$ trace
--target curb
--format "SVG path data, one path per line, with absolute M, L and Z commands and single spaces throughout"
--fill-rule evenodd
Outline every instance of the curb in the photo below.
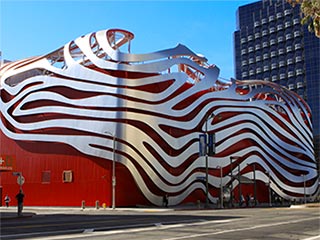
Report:
M 310 204 L 294 205 L 291 205 L 290 208 L 298 208 L 296 209 L 303 208 L 320 208 L 320 204 L 315 204 L 317 203 L 313 204 L 312 203 Z
M 1 220 L 10 220 L 21 219 L 30 218 L 36 215 L 36 213 L 26 213 L 21 215 L 23 216 L 17 216 L 17 214 L 15 213 L 10 214 L 1 212 L 0 217 Z

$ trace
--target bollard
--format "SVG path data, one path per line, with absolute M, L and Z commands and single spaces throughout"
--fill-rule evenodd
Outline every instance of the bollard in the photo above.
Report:
M 85 200 L 82 200 L 81 204 L 81 208 L 84 209 L 85 209 Z
M 95 208 L 98 209 L 99 209 L 99 201 L 97 199 L 95 203 Z

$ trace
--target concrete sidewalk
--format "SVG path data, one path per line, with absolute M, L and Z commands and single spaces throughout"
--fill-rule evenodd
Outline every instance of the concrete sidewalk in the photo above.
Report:
M 115 212 L 119 213 L 124 212 L 139 212 L 143 213 L 156 212 L 160 213 L 161 212 L 177 211 L 186 210 L 201 210 L 216 209 L 217 205 L 210 204 L 208 208 L 205 208 L 205 206 L 202 202 L 201 204 L 189 203 L 175 206 L 164 207 L 148 206 L 141 205 L 130 207 L 116 207 L 114 210 L 110 207 L 105 208 L 101 207 L 97 208 L 91 206 L 83 208 L 81 206 L 77 207 L 62 207 L 40 206 L 24 206 L 23 211 L 23 215 L 30 215 L 31 212 L 33 215 L 40 214 L 46 215 L 47 214 L 112 214 Z M 17 217 L 17 206 L 12 206 L 8 207 L 0 207 L 0 211 L 1 219 L 7 218 L 8 216 L 13 217 L 13 216 Z
M 0 220 L 7 220 L 12 219 L 27 218 L 39 215 L 64 214 L 94 215 L 109 214 L 121 214 L 126 212 L 147 213 L 161 213 L 179 211 L 196 211 L 217 210 L 222 211 L 229 208 L 220 209 L 215 205 L 210 205 L 207 209 L 203 206 L 205 205 L 187 204 L 166 208 L 162 207 L 144 206 L 128 208 L 123 208 L 121 207 L 113 209 L 111 208 L 101 208 L 97 209 L 93 207 L 87 207 L 83 209 L 80 207 L 49 207 L 43 206 L 39 207 L 33 206 L 25 206 L 23 209 L 22 216 L 18 217 L 17 212 L 17 206 L 4 207 L 0 207 Z M 304 204 L 287 206 L 285 207 L 298 208 L 316 208 L 320 209 L 320 203 L 310 203 Z M 266 208 L 266 206 L 262 205 L 255 208 Z M 280 206 L 273 206 L 273 208 L 282 207 Z M 235 209 L 240 209 L 238 208 L 232 208 Z
M 4 220 L 24 218 L 32 217 L 36 215 L 40 215 L 63 214 L 77 214 L 81 215 L 85 214 L 89 215 L 102 214 L 111 214 L 125 212 L 132 212 L 151 213 L 155 213 L 175 211 L 179 208 L 159 208 L 153 207 L 145 208 L 147 207 L 118 208 L 113 209 L 111 208 L 101 208 L 97 209 L 93 207 L 88 207 L 83 209 L 80 207 L 49 207 L 43 206 L 39 207 L 29 206 L 25 206 L 23 209 L 22 216 L 18 216 L 17 211 L 17 206 L 12 206 L 8 207 L 0 207 L 0 220 Z

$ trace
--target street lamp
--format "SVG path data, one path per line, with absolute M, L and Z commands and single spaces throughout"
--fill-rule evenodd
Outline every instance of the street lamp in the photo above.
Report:
M 220 208 L 224 208 L 223 203 L 223 191 L 222 178 L 222 174 L 223 176 L 222 171 L 222 166 L 218 166 L 218 169 L 220 169 Z
M 271 184 L 270 171 L 266 171 L 266 172 L 268 175 L 268 185 L 269 199 L 269 206 L 271 207 L 272 206 L 271 195 Z
M 304 192 L 304 204 L 306 204 L 306 183 L 305 174 L 301 174 L 301 175 L 303 178 Z
M 206 201 L 205 206 L 208 207 L 209 205 L 209 200 L 208 196 L 209 192 L 208 175 L 208 142 L 207 142 L 205 157 L 205 162 L 206 174 L 205 178 L 206 184 Z M 205 130 L 206 138 L 208 141 L 208 122 L 210 118 L 214 119 L 215 115 L 212 113 L 206 118 L 205 125 Z
M 233 171 L 232 161 L 232 157 L 230 157 L 230 174 L 231 178 L 230 185 L 230 206 L 232 209 L 233 205 L 233 196 L 232 191 L 233 179 L 233 175 L 232 171 Z
M 257 204 L 257 193 L 256 178 L 256 170 L 255 163 L 252 164 L 253 168 L 253 172 L 254 184 L 254 206 L 258 205 Z M 247 164 L 248 166 L 251 164 Z
M 232 197 L 233 197 L 232 190 L 233 172 L 232 174 L 233 168 L 233 160 L 236 160 L 240 158 L 239 156 L 230 156 L 230 160 L 231 174 L 230 196 L 231 206 L 231 208 L 233 204 L 232 201 L 233 200 Z M 240 207 L 241 200 L 242 190 L 241 192 L 241 187 L 240 170 L 240 163 L 238 163 L 238 174 L 239 190 L 239 205 Z
M 110 133 L 112 132 L 106 131 L 105 132 L 105 133 L 112 136 L 113 140 L 113 149 L 112 166 L 112 209 L 115 209 L 115 194 L 116 182 L 115 165 L 115 134 Z

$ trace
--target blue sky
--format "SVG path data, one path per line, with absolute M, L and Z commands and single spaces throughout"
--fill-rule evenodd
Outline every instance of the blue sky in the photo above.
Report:
M 131 53 L 146 53 L 174 47 L 179 43 L 186 45 L 193 51 L 204 55 L 210 64 L 216 64 L 220 69 L 220 76 L 226 78 L 234 77 L 233 33 L 236 29 L 236 11 L 239 6 L 253 2 L 255 0 L 199 1 L 126 1 L 122 0 L 114 1 L 82 1 L 72 0 L 68 1 L 62 0 L 31 1 L 23 0 L 0 0 L 0 48 L 4 59 L 15 60 L 48 53 L 60 47 L 71 40 L 88 33 L 111 28 L 120 28 L 133 32 L 135 37 L 131 45 Z

